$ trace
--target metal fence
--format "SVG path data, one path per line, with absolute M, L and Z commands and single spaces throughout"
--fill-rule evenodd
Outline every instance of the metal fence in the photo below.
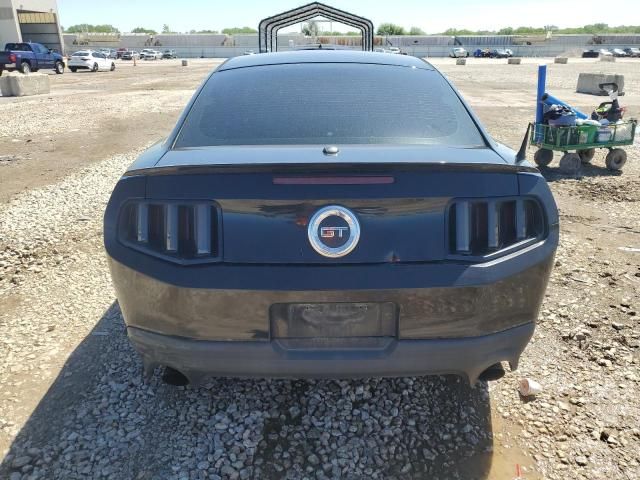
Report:
M 510 48 L 516 57 L 554 57 L 563 55 L 570 56 L 580 56 L 583 50 L 605 48 L 610 50 L 614 48 L 625 48 L 633 45 L 627 44 L 599 46 L 589 45 L 578 46 L 556 45 L 484 45 L 463 45 L 471 57 L 476 49 Z M 183 46 L 167 44 L 159 47 L 148 47 L 161 51 L 174 50 L 179 58 L 227 58 L 241 55 L 249 51 L 258 52 L 257 46 Z M 401 46 L 402 50 L 408 54 L 419 57 L 436 58 L 449 56 L 454 45 L 415 45 L 413 46 Z M 69 55 L 78 50 L 109 48 L 115 49 L 124 48 L 140 51 L 141 47 L 137 45 L 129 45 L 122 43 L 115 45 L 101 43 L 93 45 L 66 45 L 65 52 Z M 287 46 L 281 46 L 278 51 L 286 51 L 292 49 Z

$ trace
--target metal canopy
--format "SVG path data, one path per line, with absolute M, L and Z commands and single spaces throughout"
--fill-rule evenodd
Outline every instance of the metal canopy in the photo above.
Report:
M 373 24 L 370 20 L 330 6 L 318 2 L 314 2 L 264 19 L 259 23 L 259 52 L 277 51 L 277 34 L 280 29 L 288 26 L 320 16 L 359 29 L 362 36 L 362 50 L 373 50 L 374 36 L 374 29 Z

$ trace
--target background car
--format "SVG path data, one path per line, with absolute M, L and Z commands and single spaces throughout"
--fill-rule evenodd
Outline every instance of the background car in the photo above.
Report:
M 628 55 L 623 49 L 619 48 L 615 48 L 611 51 L 614 57 L 627 57 Z
M 116 57 L 117 59 L 121 59 L 123 54 L 128 51 L 128 49 L 123 47 L 121 47 L 117 49 L 116 53 Z
M 509 57 L 509 53 L 504 49 L 495 49 L 491 51 L 490 56 L 492 58 L 507 58 Z
M 625 53 L 630 57 L 640 57 L 640 48 L 630 47 L 624 49 Z
M 78 70 L 89 70 L 93 72 L 96 72 L 100 70 L 105 70 L 114 71 L 116 67 L 115 63 L 112 59 L 108 58 L 106 54 L 101 52 L 89 50 L 74 52 L 69 60 L 68 67 L 74 74 Z
M 134 50 L 129 50 L 124 52 L 123 51 L 121 58 L 123 60 L 128 60 L 139 59 L 140 57 L 140 53 Z
M 598 50 L 599 54 L 599 55 L 604 56 L 612 56 L 613 54 L 610 50 L 603 48 Z
M 584 50 L 582 54 L 582 58 L 595 58 L 599 57 L 600 53 L 599 50 L 590 49 L 588 50 Z
M 474 57 L 479 58 L 487 58 L 491 56 L 491 52 L 489 49 L 485 48 L 482 49 L 478 48 L 473 52 Z
M 140 53 L 140 58 L 146 60 L 153 60 L 162 59 L 162 53 L 158 51 L 151 49 L 143 49 Z
M 512 50 L 507 48 L 508 49 L 504 49 L 508 56 L 509 57 L 513 57 L 513 55 L 514 55 Z
M 453 48 L 450 53 L 450 57 L 453 58 L 465 58 L 469 56 L 469 52 L 465 49 L 461 47 L 456 47 L 458 48 Z
M 177 56 L 175 52 L 175 50 L 165 50 L 162 54 L 162 59 L 173 59 L 177 58 Z
M 26 74 L 37 71 L 40 69 L 52 69 L 58 74 L 63 74 L 65 66 L 63 57 L 58 53 L 41 44 L 37 43 L 25 42 L 27 43 L 7 43 L 4 50 L 0 52 L 0 76 L 4 70 L 9 71 L 17 70 Z

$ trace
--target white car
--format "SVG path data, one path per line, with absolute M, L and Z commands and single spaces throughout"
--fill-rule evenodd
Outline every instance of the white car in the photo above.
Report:
M 450 57 L 453 58 L 465 58 L 469 56 L 469 54 L 467 50 L 463 48 L 459 47 L 457 48 L 453 48 L 450 53 Z
M 95 72 L 102 70 L 114 71 L 116 67 L 115 62 L 104 53 L 90 50 L 84 50 L 73 53 L 68 63 L 68 68 L 74 73 L 78 70 L 83 69 Z
M 162 59 L 162 53 L 158 51 L 151 49 L 143 49 L 140 53 L 140 58 L 146 60 L 153 60 Z

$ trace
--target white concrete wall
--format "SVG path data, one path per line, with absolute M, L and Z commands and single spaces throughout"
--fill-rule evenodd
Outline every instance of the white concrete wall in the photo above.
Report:
M 4 48 L 5 44 L 10 42 L 21 41 L 19 27 L 13 1 L 11 0 L 0 0 L 0 48 Z

